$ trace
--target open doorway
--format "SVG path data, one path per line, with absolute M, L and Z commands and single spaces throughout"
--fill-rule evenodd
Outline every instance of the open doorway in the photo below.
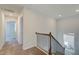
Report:
M 2 33 L 3 35 L 3 43 L 1 51 L 2 49 L 2 53 L 7 54 L 18 54 L 21 50 L 22 52 L 23 38 L 23 17 L 21 17 L 18 13 L 14 13 L 14 14 L 10 12 L 5 11 L 7 12 L 2 12 L 2 19 L 3 19 L 2 23 L 3 29 L 2 27 L 3 31 Z
M 8 15 L 4 14 L 4 35 L 5 39 L 4 37 L 5 41 L 5 45 L 6 43 L 9 44 L 13 44 L 14 46 L 15 43 L 18 44 L 18 16 L 11 15 L 7 14 Z
M 4 40 L 5 38 L 5 42 L 8 42 L 12 44 L 18 43 L 17 44 L 22 46 L 23 44 L 23 16 L 17 16 L 11 15 L 13 16 L 8 15 L 6 16 L 5 14 L 4 19 L 4 30 L 5 28 L 4 33 L 4 38 L 5 36 Z
M 11 42 L 9 43 L 15 42 L 17 38 L 16 33 L 17 35 L 16 30 L 16 21 L 6 21 L 5 24 L 5 41 L 7 42 Z

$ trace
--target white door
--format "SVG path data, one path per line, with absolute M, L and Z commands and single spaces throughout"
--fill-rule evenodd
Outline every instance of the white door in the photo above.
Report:
M 16 22 L 14 21 L 7 21 L 5 25 L 6 30 L 5 31 L 6 35 L 5 33 L 6 39 L 6 41 L 11 42 L 16 41 Z

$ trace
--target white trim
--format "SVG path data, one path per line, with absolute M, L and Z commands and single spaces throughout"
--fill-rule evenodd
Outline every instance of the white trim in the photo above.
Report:
M 0 45 L 0 51 L 3 47 L 4 43 Z
M 1 35 L 2 33 L 2 42 L 4 43 L 1 43 L 0 49 L 2 49 L 2 48 L 5 43 L 5 36 L 4 35 L 5 33 L 4 24 L 5 26 L 4 21 L 4 15 L 2 10 L 1 9 L 2 21 L 2 27 L 1 31 L 2 29 Z
M 24 17 L 22 15 L 18 17 L 18 43 L 23 45 L 23 34 L 21 34 L 21 19 L 22 21 L 21 17 Z M 22 35 L 22 36 L 21 37 L 21 35 Z
M 31 43 L 27 44 L 25 47 L 23 44 L 23 50 L 29 49 L 33 47 L 35 47 L 35 45 Z
M 37 48 L 48 55 L 49 55 L 47 52 L 40 48 L 41 47 L 36 46 L 36 48 Z

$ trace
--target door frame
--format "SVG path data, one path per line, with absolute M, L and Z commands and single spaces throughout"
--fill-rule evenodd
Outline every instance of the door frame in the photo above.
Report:
M 6 40 L 6 28 L 7 22 L 15 22 L 15 28 L 17 26 L 16 23 L 16 21 L 12 20 L 14 21 L 5 21 L 5 42 Z M 17 27 L 16 29 L 16 41 L 17 39 Z
M 24 20 L 20 18 L 24 16 L 22 15 L 21 14 L 18 18 L 18 40 L 19 44 L 23 47 L 23 28 L 22 29 L 22 33 L 21 30 L 21 21 L 22 21 Z M 23 26 L 23 22 L 22 25 Z
M 18 29 L 17 28 L 18 28 L 18 23 L 17 23 L 17 20 L 18 18 L 16 19 L 16 18 L 11 18 L 11 19 L 8 18 L 4 15 L 4 42 L 6 42 L 6 28 L 5 25 L 6 25 L 6 22 L 13 21 L 16 22 L 16 39 L 18 43 Z M 11 20 L 11 19 L 13 19 Z

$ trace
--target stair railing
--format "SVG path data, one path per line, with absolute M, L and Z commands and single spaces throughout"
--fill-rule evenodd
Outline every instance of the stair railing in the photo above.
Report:
M 51 41 L 52 37 L 54 41 L 55 40 L 56 43 L 64 50 L 65 49 L 55 38 L 51 33 L 51 32 L 48 34 L 44 33 L 40 33 L 36 32 L 36 35 L 42 35 L 49 36 L 50 40 L 49 38 L 49 48 L 48 52 L 49 50 L 48 54 L 51 55 L 52 55 L 52 48 L 51 45 L 52 47 Z

